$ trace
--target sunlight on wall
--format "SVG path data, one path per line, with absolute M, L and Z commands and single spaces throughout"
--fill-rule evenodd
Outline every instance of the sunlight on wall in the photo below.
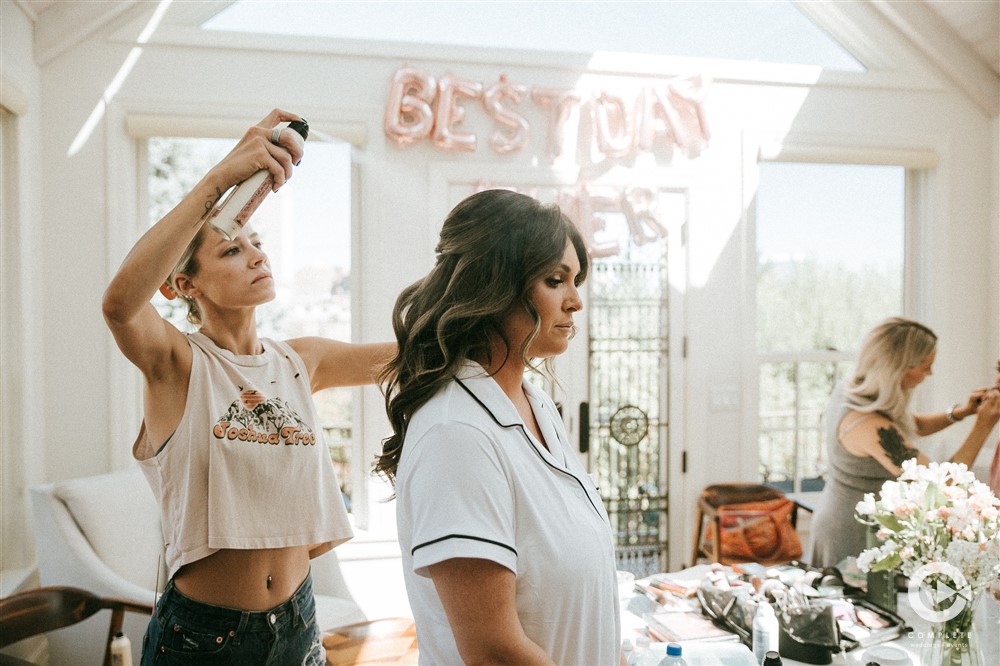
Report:
M 68 149 L 67 155 L 71 157 L 76 155 L 89 138 L 104 114 L 108 104 L 116 95 L 131 72 L 142 53 L 142 48 L 138 46 L 132 48 L 114 77 L 104 92 Z M 145 27 L 136 40 L 137 44 L 145 44 L 155 31 L 169 6 L 173 0 L 160 0 L 159 4 Z

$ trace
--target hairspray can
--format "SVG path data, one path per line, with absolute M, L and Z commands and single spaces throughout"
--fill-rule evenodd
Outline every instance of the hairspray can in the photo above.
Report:
M 229 240 L 233 240 L 273 187 L 273 175 L 266 169 L 261 169 L 243 181 L 231 188 L 215 207 L 208 221 Z M 277 125 L 294 130 L 304 143 L 308 135 L 308 124 L 304 119 Z

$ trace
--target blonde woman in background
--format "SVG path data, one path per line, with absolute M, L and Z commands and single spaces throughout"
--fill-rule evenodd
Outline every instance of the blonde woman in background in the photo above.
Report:
M 812 543 L 808 561 L 818 567 L 836 566 L 847 557 L 856 556 L 866 548 L 866 526 L 854 519 L 854 508 L 866 493 L 877 493 L 884 482 L 900 475 L 903 461 L 912 458 L 925 465 L 930 460 L 915 447 L 915 438 L 933 434 L 967 417 L 977 416 L 973 428 L 950 460 L 971 466 L 991 431 L 1000 417 L 1000 392 L 983 389 L 972 391 L 966 399 L 941 412 L 915 415 L 908 409 L 913 390 L 931 374 L 936 355 L 937 337 L 931 329 L 916 321 L 893 317 L 877 325 L 865 338 L 853 374 L 834 389 L 825 418 L 829 467 L 823 492 L 811 525 Z

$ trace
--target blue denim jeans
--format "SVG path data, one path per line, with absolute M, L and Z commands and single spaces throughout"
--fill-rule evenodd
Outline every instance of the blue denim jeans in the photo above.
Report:
M 168 582 L 149 624 L 143 640 L 141 666 L 201 665 L 206 666 L 324 666 L 326 658 L 315 616 L 315 604 L 311 576 L 307 576 L 296 592 L 285 602 L 267 611 L 245 611 L 202 603 L 186 597 L 176 589 L 173 580 Z

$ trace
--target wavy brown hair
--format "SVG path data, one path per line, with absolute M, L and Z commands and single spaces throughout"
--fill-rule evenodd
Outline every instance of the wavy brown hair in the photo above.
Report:
M 436 263 L 428 275 L 401 291 L 393 311 L 393 326 L 399 350 L 379 377 L 393 434 L 384 440 L 381 454 L 376 457 L 374 471 L 386 477 L 394 485 L 407 428 L 413 414 L 448 382 L 467 358 L 487 366 L 502 365 L 514 352 L 530 367 L 527 350 L 539 331 L 539 317 L 530 299 L 531 287 L 559 266 L 568 240 L 576 250 L 581 269 L 575 281 L 582 284 L 589 269 L 589 259 L 583 239 L 573 223 L 554 205 L 545 205 L 528 196 L 506 190 L 488 190 L 469 196 L 451 211 L 444 222 L 436 252 Z M 523 308 L 535 319 L 535 328 L 518 350 L 512 350 L 502 323 L 514 308 Z M 496 341 L 502 341 L 505 356 L 500 363 L 492 356 Z

